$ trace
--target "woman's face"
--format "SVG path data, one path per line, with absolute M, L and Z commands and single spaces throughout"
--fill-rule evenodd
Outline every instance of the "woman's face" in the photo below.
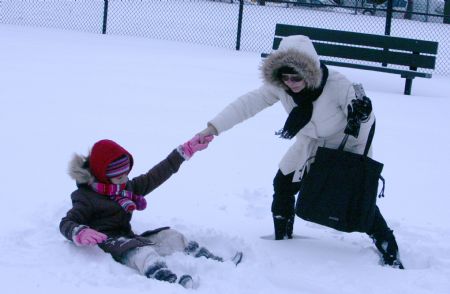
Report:
M 116 185 L 125 184 L 128 180 L 128 173 L 125 173 L 125 174 L 112 178 L 110 178 L 111 183 Z
M 281 77 L 281 79 L 286 86 L 289 87 L 290 90 L 295 93 L 298 93 L 305 88 L 306 84 L 302 77 L 300 75 L 296 74 L 282 74 Z

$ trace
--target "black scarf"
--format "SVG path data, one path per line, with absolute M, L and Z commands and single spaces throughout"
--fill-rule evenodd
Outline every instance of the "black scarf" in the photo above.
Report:
M 287 118 L 283 128 L 274 134 L 281 136 L 280 138 L 288 139 L 292 139 L 311 119 L 313 111 L 313 101 L 317 100 L 322 93 L 328 77 L 328 68 L 323 64 L 321 64 L 322 75 L 323 74 L 320 86 L 314 89 L 305 88 L 301 91 L 299 93 L 295 93 L 288 89 L 286 91 L 293 99 L 297 106 L 292 109 Z

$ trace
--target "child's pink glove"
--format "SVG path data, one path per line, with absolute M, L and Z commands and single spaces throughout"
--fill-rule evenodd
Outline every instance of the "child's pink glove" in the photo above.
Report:
M 191 158 L 194 154 L 195 152 L 206 149 L 209 143 L 213 140 L 214 136 L 212 135 L 203 136 L 199 135 L 196 135 L 190 140 L 185 143 L 178 148 L 179 151 L 182 156 L 187 160 Z
M 77 245 L 95 245 L 101 243 L 102 243 L 107 239 L 107 235 L 104 234 L 92 229 L 88 228 L 83 228 L 80 232 L 79 231 L 75 237 L 75 243 L 77 243 Z

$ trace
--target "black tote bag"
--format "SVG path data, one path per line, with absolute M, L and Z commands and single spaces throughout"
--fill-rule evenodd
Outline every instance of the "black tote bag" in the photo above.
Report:
M 384 180 L 381 176 L 383 164 L 372 159 L 367 156 L 375 131 L 375 121 L 370 130 L 363 155 L 348 152 L 343 150 L 349 135 L 346 135 L 338 149 L 319 147 L 315 156 L 315 160 L 302 182 L 296 205 L 296 214 L 302 219 L 346 232 L 368 232 L 372 227 L 378 190 L 379 179 L 383 179 L 383 192 L 384 190 Z

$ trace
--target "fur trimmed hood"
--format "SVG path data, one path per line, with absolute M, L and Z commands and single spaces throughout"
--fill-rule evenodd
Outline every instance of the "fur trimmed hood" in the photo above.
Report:
M 78 154 L 74 154 L 70 162 L 69 163 L 68 172 L 70 177 L 75 180 L 77 184 L 90 184 L 94 182 L 95 178 L 92 174 L 88 166 L 88 158 L 84 156 Z
M 264 60 L 261 66 L 262 77 L 265 82 L 279 87 L 286 88 L 283 82 L 280 80 L 278 71 L 282 67 L 291 67 L 303 77 L 307 88 L 317 88 L 320 86 L 322 78 L 322 71 L 321 71 L 319 58 L 310 39 L 308 37 L 301 35 L 285 37 L 281 42 L 278 50 L 273 53 Z

